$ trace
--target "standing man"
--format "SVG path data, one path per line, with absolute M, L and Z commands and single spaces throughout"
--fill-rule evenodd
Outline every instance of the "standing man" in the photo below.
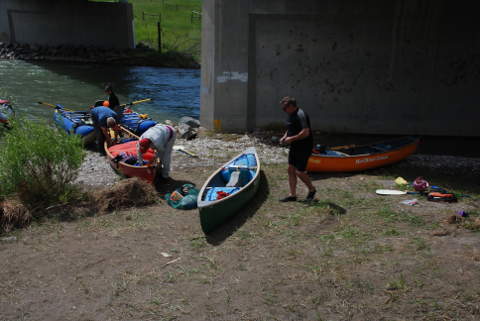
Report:
M 168 179 L 170 170 L 171 156 L 173 147 L 176 137 L 175 130 L 171 126 L 160 124 L 151 127 L 141 135 L 137 144 L 137 156 L 139 164 L 143 164 L 142 154 L 146 152 L 150 147 L 156 150 L 156 157 L 151 162 L 151 164 L 155 164 L 158 159 L 162 168 L 161 174 L 164 179 Z
M 118 117 L 121 117 L 122 113 L 121 106 L 120 108 L 120 103 L 118 98 L 115 94 L 113 90 L 113 88 L 111 84 L 107 84 L 105 87 L 105 92 L 108 96 L 108 107 L 110 108 L 117 113 Z
M 98 150 L 101 154 L 105 154 L 104 145 L 105 139 L 109 147 L 112 143 L 111 138 L 108 132 L 108 128 L 113 128 L 117 133 L 118 129 L 118 126 L 116 121 L 117 115 L 113 110 L 107 107 L 102 106 L 98 106 L 91 109 L 91 114 L 94 125 L 96 136 L 96 141 Z
M 297 183 L 297 176 L 307 186 L 309 191 L 305 201 L 313 201 L 316 191 L 306 171 L 307 163 L 312 151 L 313 145 L 313 137 L 309 117 L 304 110 L 298 107 L 295 98 L 287 96 L 283 98 L 280 102 L 283 111 L 288 114 L 287 125 L 287 130 L 280 140 L 280 144 L 290 144 L 288 160 L 288 172 L 290 195 L 280 200 L 282 202 L 297 201 L 296 187 Z

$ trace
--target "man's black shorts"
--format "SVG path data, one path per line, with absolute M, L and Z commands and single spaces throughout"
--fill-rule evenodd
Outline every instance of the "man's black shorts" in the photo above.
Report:
M 312 146 L 311 148 L 308 144 L 307 146 L 291 146 L 289 151 L 288 160 L 288 164 L 293 165 L 298 171 L 302 172 L 306 171 L 307 164 L 308 160 L 311 155 L 312 151 Z

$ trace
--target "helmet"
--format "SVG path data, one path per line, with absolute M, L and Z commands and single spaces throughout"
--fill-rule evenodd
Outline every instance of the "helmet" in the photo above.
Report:
M 426 190 L 429 186 L 429 184 L 424 178 L 420 176 L 415 179 L 413 183 L 413 188 L 418 192 L 422 192 Z
M 103 101 L 103 106 L 105 107 L 109 107 L 110 105 L 109 101 L 108 100 L 104 100 L 106 101 Z

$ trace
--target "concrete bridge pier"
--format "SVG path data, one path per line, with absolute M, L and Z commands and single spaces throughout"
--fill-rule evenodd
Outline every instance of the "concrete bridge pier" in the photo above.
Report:
M 475 124 L 480 118 L 480 92 L 480 31 L 476 2 L 447 0 L 396 0 L 392 1 L 322 0 L 203 0 L 201 120 L 207 127 L 225 131 L 242 131 L 256 128 L 283 125 L 284 117 L 277 102 L 284 95 L 296 96 L 301 106 L 310 114 L 314 129 L 342 133 L 480 136 L 480 127 Z

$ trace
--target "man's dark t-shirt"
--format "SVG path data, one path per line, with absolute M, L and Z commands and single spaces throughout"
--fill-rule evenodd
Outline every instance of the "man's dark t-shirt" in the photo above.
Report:
M 108 99 L 110 108 L 114 109 L 116 107 L 120 105 L 118 97 L 112 92 L 109 96 Z
M 309 117 L 302 109 L 298 108 L 296 112 L 289 114 L 287 121 L 287 135 L 288 137 L 297 135 L 299 133 L 305 128 L 309 128 L 310 130 L 309 135 L 303 139 L 295 141 L 291 143 L 291 149 L 306 149 L 310 150 L 313 146 L 313 137 Z

